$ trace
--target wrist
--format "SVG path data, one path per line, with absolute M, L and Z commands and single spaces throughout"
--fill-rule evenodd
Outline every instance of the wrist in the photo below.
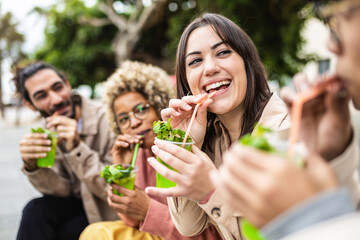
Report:
M 25 170 L 30 172 L 36 170 L 38 168 L 37 165 L 38 164 L 31 164 L 28 162 L 24 160 L 23 161 L 23 166 Z
M 198 202 L 201 204 L 206 204 L 209 200 L 215 191 L 215 189 L 214 189 L 211 191 L 204 197 Z

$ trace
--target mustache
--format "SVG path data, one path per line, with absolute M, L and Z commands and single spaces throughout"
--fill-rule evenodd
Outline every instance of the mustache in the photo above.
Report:
M 50 110 L 50 115 L 52 115 L 57 111 L 63 108 L 63 107 L 70 106 L 71 104 L 69 100 L 66 100 L 62 101 L 62 102 L 58 104 L 53 106 Z

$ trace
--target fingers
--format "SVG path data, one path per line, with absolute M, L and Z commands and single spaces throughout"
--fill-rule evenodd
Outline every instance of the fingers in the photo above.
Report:
M 293 101 L 296 99 L 297 95 L 295 91 L 289 87 L 283 87 L 280 91 L 280 95 L 283 100 L 285 103 L 289 111 L 291 110 Z
M 350 119 L 350 115 L 349 110 L 348 103 L 350 99 L 350 95 L 348 91 L 345 87 L 341 82 L 335 82 L 328 87 L 329 96 L 325 99 L 327 105 L 329 109 L 333 111 L 334 113 L 338 113 L 338 117 L 347 121 Z
M 19 144 L 21 146 L 32 146 L 36 145 L 47 146 L 51 145 L 51 140 L 49 140 L 47 134 L 37 133 L 32 133 L 24 136 L 21 140 Z
M 58 130 L 58 125 L 60 125 L 70 127 L 70 126 L 76 129 L 77 128 L 77 124 L 76 120 L 66 117 L 67 116 L 57 115 L 59 116 L 50 117 L 46 119 L 47 121 L 47 128 L 50 129 L 54 129 Z
M 148 160 L 149 164 L 160 174 L 164 177 L 176 183 L 182 183 L 183 181 L 182 176 L 177 172 L 170 169 L 156 159 L 152 157 L 151 156 Z M 186 178 L 185 180 L 187 180 Z
M 113 188 L 119 192 L 120 193 L 131 198 L 133 198 L 136 194 L 137 193 L 133 190 L 128 189 L 123 187 L 116 184 L 111 184 L 112 188 Z
M 118 135 L 114 143 L 114 147 L 115 146 L 119 148 L 128 148 L 128 146 L 131 150 L 135 145 L 137 143 L 142 139 L 142 136 L 138 135 L 137 135 L 121 134 L 123 135 Z
M 297 92 L 304 92 L 308 91 L 311 87 L 311 85 L 308 80 L 308 79 L 304 73 L 298 73 L 294 75 L 293 79 L 293 83 L 295 88 Z
M 29 159 L 36 159 L 46 157 L 47 153 L 51 150 L 50 146 L 51 144 L 51 140 L 47 139 L 47 134 L 32 133 L 28 134 L 23 137 L 19 144 L 20 151 L 22 159 L 26 160 Z
M 75 126 L 57 125 L 56 130 L 57 133 L 59 138 L 70 139 L 74 138 L 76 134 L 77 130 L 76 126 Z
M 337 179 L 335 174 L 328 163 L 321 157 L 317 154 L 313 153 L 310 153 L 307 159 L 307 166 L 306 170 L 308 174 L 312 177 L 314 183 L 316 183 L 319 190 L 336 187 L 338 183 L 337 184 Z
M 149 195 L 153 196 L 168 197 L 176 197 L 181 196 L 183 195 L 179 189 L 178 187 L 165 188 L 147 187 L 146 186 L 145 192 Z
M 179 145 L 167 142 L 162 140 L 156 139 L 154 142 L 155 145 L 152 148 L 153 152 L 160 158 L 164 161 L 166 162 L 171 161 L 171 158 L 177 158 L 183 162 L 185 163 L 189 163 L 193 162 L 192 159 L 194 156 L 192 153 L 185 149 L 181 147 L 181 143 L 179 143 Z M 172 166 L 172 165 L 168 163 L 170 166 L 179 168 L 180 169 L 185 166 L 184 165 L 179 163 L 179 165 L 174 161 L 175 166 Z
M 192 150 L 193 153 L 199 157 L 204 161 L 210 164 L 214 165 L 214 164 L 210 158 L 209 158 L 207 154 L 202 151 L 197 147 L 194 145 L 193 145 L 191 150 Z

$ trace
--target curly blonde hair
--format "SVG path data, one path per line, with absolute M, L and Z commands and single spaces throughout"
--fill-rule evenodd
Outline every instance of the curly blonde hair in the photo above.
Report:
M 110 123 L 111 129 L 117 134 L 122 134 L 115 122 L 115 115 L 113 107 L 114 101 L 121 95 L 131 91 L 140 93 L 149 103 L 155 110 L 159 118 L 161 109 L 168 107 L 169 100 L 175 97 L 175 90 L 167 73 L 160 68 L 152 65 L 134 61 L 125 61 L 107 80 L 105 84 L 105 91 L 103 97 L 103 101 L 106 105 L 108 118 Z

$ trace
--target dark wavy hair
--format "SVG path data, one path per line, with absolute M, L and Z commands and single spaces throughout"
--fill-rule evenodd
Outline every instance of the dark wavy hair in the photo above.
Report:
M 53 66 L 44 62 L 36 62 L 31 64 L 30 64 L 22 68 L 17 66 L 13 71 L 13 76 L 12 80 L 15 84 L 17 93 L 20 93 L 23 99 L 31 103 L 32 103 L 31 99 L 25 86 L 25 81 L 34 75 L 38 72 L 44 69 L 50 69 L 56 72 L 56 73 L 65 83 L 67 80 L 64 74 L 63 74 L 59 71 Z
M 186 66 L 185 64 L 186 48 L 189 36 L 195 29 L 210 25 L 221 39 L 224 42 L 240 55 L 244 61 L 247 78 L 247 84 L 246 95 L 244 101 L 244 112 L 243 121 L 239 138 L 243 135 L 252 131 L 255 124 L 259 119 L 267 102 L 270 98 L 271 94 L 268 86 L 266 72 L 261 62 L 256 48 L 249 36 L 238 26 L 233 22 L 222 15 L 210 13 L 204 13 L 192 21 L 187 27 L 182 34 L 178 46 L 176 60 L 177 97 L 180 98 L 189 94 L 192 94 L 186 77 Z M 204 144 L 205 144 L 210 133 L 214 132 L 213 125 L 216 115 L 213 113 L 208 112 L 208 124 Z

